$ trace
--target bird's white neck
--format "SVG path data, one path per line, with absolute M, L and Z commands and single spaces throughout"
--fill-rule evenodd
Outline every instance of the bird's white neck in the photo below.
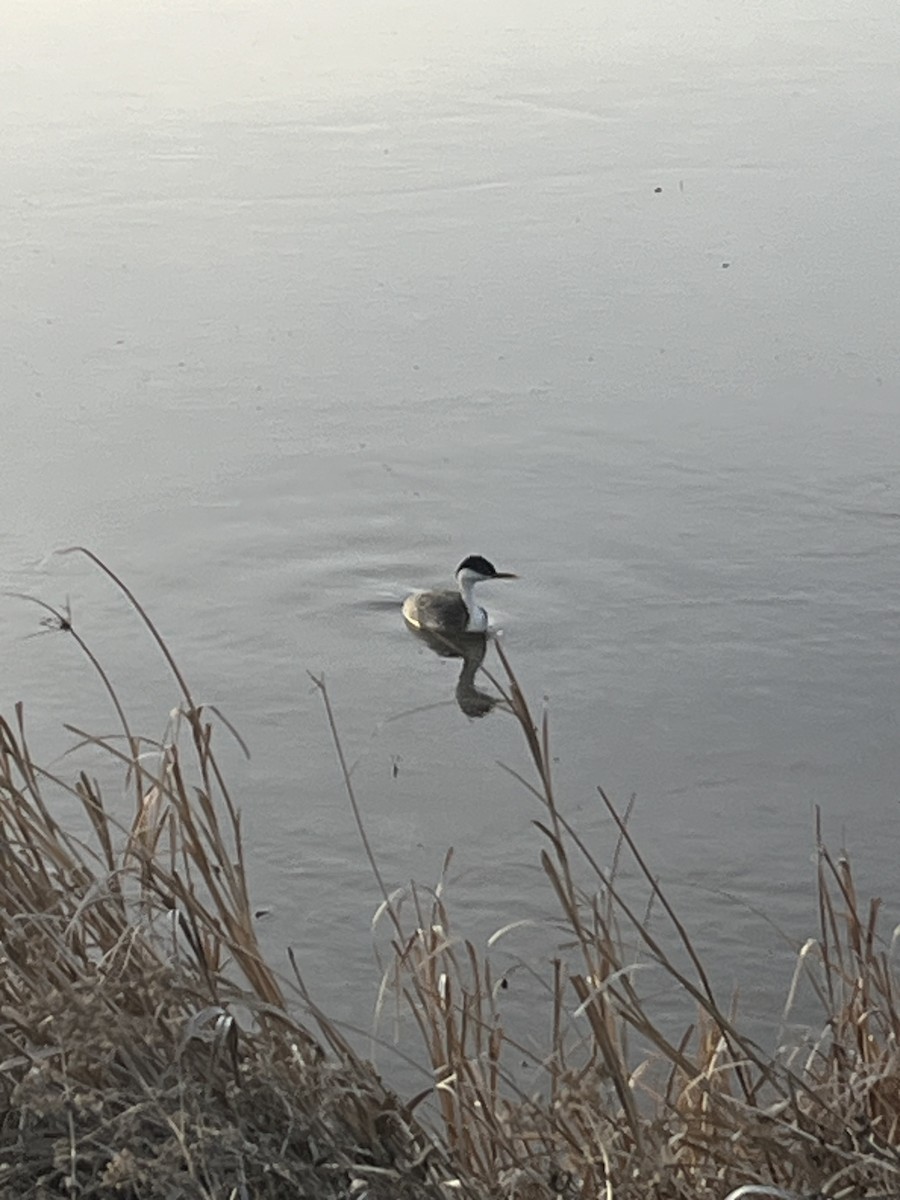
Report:
M 474 585 L 481 580 L 467 571 L 463 571 L 456 577 L 460 593 L 468 611 L 469 617 L 466 632 L 484 632 L 488 625 L 488 617 L 486 611 L 475 602 L 474 595 Z

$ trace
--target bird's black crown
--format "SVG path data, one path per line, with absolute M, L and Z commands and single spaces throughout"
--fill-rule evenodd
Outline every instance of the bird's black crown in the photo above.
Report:
M 479 555 L 473 555 L 467 557 L 462 561 L 457 569 L 456 574 L 458 575 L 462 570 L 467 569 L 489 578 L 497 575 L 496 569 L 492 563 L 485 558 Z

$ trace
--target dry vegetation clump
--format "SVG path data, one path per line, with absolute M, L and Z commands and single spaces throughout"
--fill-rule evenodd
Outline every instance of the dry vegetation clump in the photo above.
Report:
M 72 731 L 122 762 L 134 800 L 134 820 L 125 829 L 106 805 L 96 782 L 82 773 L 71 784 L 39 767 L 28 751 L 21 708 L 12 723 L 0 717 L 0 1197 L 18 1200 L 56 1197 L 185 1198 L 422 1198 L 439 1195 L 436 1182 L 450 1177 L 451 1168 L 432 1138 L 427 1137 L 333 1028 L 328 1030 L 329 1054 L 290 1010 L 284 983 L 265 961 L 258 945 L 243 863 L 240 820 L 212 750 L 211 725 L 171 661 L 183 698 L 169 740 L 154 747 L 133 735 L 110 682 L 66 614 L 44 606 L 49 624 L 72 635 L 102 675 L 122 724 L 121 737 L 97 740 Z M 81 839 L 56 819 L 61 792 L 79 801 L 88 837 Z M 294 1007 L 300 1009 L 300 982 L 293 990 Z
M 421 891 L 413 892 L 415 919 L 404 926 L 399 905 L 384 897 L 395 931 L 391 982 L 416 1016 L 433 1069 L 446 1138 L 463 1176 L 480 1181 L 486 1195 L 521 1200 L 572 1198 L 722 1197 L 737 1191 L 787 1196 L 895 1196 L 900 1193 L 900 981 L 893 958 L 894 940 L 878 934 L 879 902 L 862 908 L 847 860 L 833 860 L 819 838 L 819 933 L 799 953 L 792 995 L 804 983 L 821 1010 L 820 1032 L 770 1055 L 742 1030 L 734 1013 L 721 1006 L 690 938 L 630 834 L 627 820 L 599 790 L 620 837 L 608 870 L 561 813 L 554 793 L 547 721 L 535 722 L 502 647 L 497 647 L 506 677 L 492 680 L 524 732 L 536 781 L 516 777 L 544 805 L 546 820 L 534 822 L 544 842 L 540 858 L 568 934 L 565 952 L 547 968 L 553 1035 L 540 1059 L 506 1039 L 488 952 L 453 934 L 441 885 L 423 906 Z M 694 1024 L 673 1040 L 640 984 L 649 973 L 654 987 L 689 1000 L 698 1014 Z M 619 882 L 621 859 L 627 856 L 645 884 L 647 903 L 638 911 Z M 537 1094 L 522 1095 L 514 1067 L 525 1055 L 542 1069 L 545 1085 Z
M 794 990 L 811 991 L 821 1008 L 820 1031 L 771 1055 L 742 1031 L 736 1012 L 721 1005 L 689 936 L 632 837 L 627 819 L 599 792 L 619 832 L 611 863 L 605 867 L 562 813 L 554 793 L 547 722 L 536 722 L 500 646 L 504 678 L 491 680 L 522 729 L 531 765 L 518 779 L 543 806 L 538 851 L 564 941 L 534 993 L 545 999 L 552 1036 L 540 1056 L 515 1041 L 504 1027 L 491 955 L 502 929 L 484 949 L 454 933 L 444 887 L 389 892 L 364 826 L 325 687 L 319 682 L 350 800 L 383 901 L 377 919 L 389 924 L 391 949 L 382 985 L 415 1020 L 434 1085 L 402 1104 L 309 999 L 299 978 L 286 982 L 267 964 L 258 945 L 242 856 L 240 818 L 212 749 L 211 722 L 194 700 L 164 641 L 123 583 L 89 554 L 125 594 L 162 651 L 182 695 L 177 717 L 164 745 L 135 737 L 111 683 L 66 614 L 41 605 L 88 656 L 107 688 L 123 731 L 117 739 L 77 736 L 119 760 L 133 796 L 133 817 L 123 827 L 85 773 L 70 783 L 37 767 L 26 744 L 21 710 L 0 734 L 0 1197 L 244 1198 L 566 1200 L 726 1197 L 733 1189 L 783 1196 L 870 1197 L 900 1195 L 900 1013 L 892 941 L 879 934 L 879 905 L 859 902 L 848 863 L 819 848 L 819 932 L 799 953 Z M 697 1020 L 674 1038 L 652 1003 L 661 988 L 689 1002 Z M 89 836 L 81 839 L 58 822 L 52 802 L 62 789 L 79 802 Z M 543 1083 L 525 1093 L 516 1071 L 527 1056 Z M 646 892 L 638 908 L 634 900 L 636 875 Z

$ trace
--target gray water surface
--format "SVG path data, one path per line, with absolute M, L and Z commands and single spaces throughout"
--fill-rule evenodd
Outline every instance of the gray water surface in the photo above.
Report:
M 496 763 L 527 767 L 520 735 L 503 713 L 468 722 L 452 702 L 457 665 L 433 657 L 403 630 L 398 605 L 409 588 L 445 581 L 464 554 L 479 552 L 523 577 L 485 596 L 536 709 L 549 702 L 561 799 L 602 859 L 613 837 L 594 790 L 599 783 L 622 805 L 635 793 L 634 833 L 727 990 L 740 981 L 749 1011 L 776 1014 L 791 956 L 760 913 L 798 940 L 813 932 L 813 812 L 820 805 L 828 839 L 851 848 L 863 885 L 893 901 L 897 861 L 900 381 L 897 292 L 900 96 L 893 3 L 748 6 L 699 0 L 641 5 L 494 3 L 162 3 L 147 10 L 103 2 L 13 9 L 0 57 L 6 172 L 0 229 L 4 262 L 0 586 L 58 602 L 70 593 L 80 628 L 116 676 L 142 727 L 158 735 L 177 696 L 131 617 L 85 561 L 45 557 L 63 544 L 87 543 L 122 574 L 154 615 L 201 698 L 220 705 L 243 732 L 254 757 L 234 765 L 267 945 L 278 959 L 290 943 L 325 1010 L 366 1025 L 375 999 L 368 923 L 378 899 L 344 795 L 312 673 L 326 675 L 375 852 L 388 883 L 436 879 L 447 846 L 455 846 L 453 909 L 479 933 L 554 909 L 538 867 L 537 804 Z M 112 728 L 102 692 L 61 639 L 27 637 L 40 615 L 7 598 L 0 606 L 3 708 L 24 698 L 37 742 L 58 753 L 64 719 Z

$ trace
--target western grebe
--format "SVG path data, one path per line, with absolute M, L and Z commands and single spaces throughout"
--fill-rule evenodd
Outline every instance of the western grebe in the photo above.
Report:
M 473 593 L 475 585 L 489 580 L 518 578 L 514 573 L 498 572 L 492 564 L 481 555 L 466 557 L 455 571 L 458 590 L 419 591 L 408 597 L 403 605 L 403 617 L 415 628 L 453 635 L 484 632 L 488 626 L 488 616 L 485 610 L 474 602 Z

